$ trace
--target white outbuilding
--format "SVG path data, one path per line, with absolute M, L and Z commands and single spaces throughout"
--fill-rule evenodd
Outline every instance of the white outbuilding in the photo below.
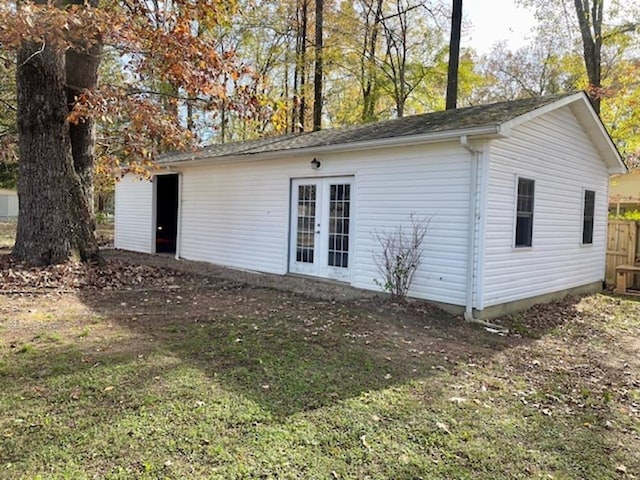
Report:
M 422 261 L 408 294 L 478 318 L 487 318 L 566 294 L 599 290 L 604 279 L 609 175 L 627 172 L 625 164 L 585 93 L 580 92 L 444 111 L 341 129 L 334 129 L 211 146 L 195 152 L 169 154 L 160 161 L 161 168 L 149 182 L 127 174 L 117 183 L 115 199 L 115 248 L 150 253 L 169 252 L 179 258 L 203 261 L 240 269 L 279 274 L 300 274 L 339 281 L 364 289 L 380 289 L 381 277 L 374 258 L 381 248 L 376 235 L 408 225 L 411 217 L 429 220 Z

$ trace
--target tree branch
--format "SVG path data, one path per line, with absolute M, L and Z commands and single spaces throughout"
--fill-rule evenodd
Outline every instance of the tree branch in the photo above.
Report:
M 626 23 L 628 24 L 618 26 L 614 28 L 610 31 L 603 35 L 603 39 L 609 39 L 613 37 L 621 34 L 628 33 L 635 31 L 640 27 L 640 23 Z
M 0 103 L 4 105 L 7 108 L 15 112 L 17 111 L 17 108 L 12 104 L 0 98 Z
M 25 65 L 32 59 L 43 52 L 46 46 L 46 42 L 44 40 L 40 49 L 32 53 L 25 61 L 21 63 L 18 67 L 22 67 Z

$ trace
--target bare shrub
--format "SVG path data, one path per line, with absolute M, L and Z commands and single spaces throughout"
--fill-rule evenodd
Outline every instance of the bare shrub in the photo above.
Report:
M 381 249 L 372 253 L 378 273 L 382 276 L 382 280 L 374 279 L 375 283 L 389 293 L 395 299 L 405 300 L 416 271 L 421 264 L 425 237 L 429 227 L 430 218 L 421 218 L 411 212 L 409 225 L 401 225 L 392 231 L 381 231 L 375 230 L 373 234 L 380 245 Z

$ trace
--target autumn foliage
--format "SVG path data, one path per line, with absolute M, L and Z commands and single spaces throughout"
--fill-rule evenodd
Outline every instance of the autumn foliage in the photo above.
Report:
M 254 116 L 264 104 L 260 103 L 253 87 L 259 80 L 247 67 L 240 64 L 234 52 L 221 50 L 210 31 L 228 20 L 236 7 L 233 2 L 214 0 L 173 0 L 162 5 L 142 0 L 92 0 L 91 2 L 63 1 L 4 3 L 0 4 L 0 43 L 4 49 L 18 49 L 25 41 L 54 47 L 60 51 L 71 50 L 89 52 L 96 44 L 105 45 L 103 56 L 117 63 L 121 73 L 114 83 L 99 83 L 96 88 L 82 91 L 76 98 L 68 118 L 70 124 L 77 124 L 91 118 L 98 121 L 101 127 L 101 139 L 96 148 L 98 172 L 111 172 L 115 168 L 124 166 L 141 174 L 151 169 L 158 154 L 170 150 L 187 148 L 197 142 L 194 133 L 185 127 L 186 102 L 197 103 L 200 109 L 217 110 L 224 102 L 224 107 L 246 117 Z

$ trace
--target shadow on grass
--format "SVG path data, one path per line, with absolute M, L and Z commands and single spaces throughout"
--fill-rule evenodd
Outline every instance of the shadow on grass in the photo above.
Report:
M 330 405 L 366 392 L 429 377 L 450 368 L 455 362 L 492 354 L 511 345 L 513 341 L 494 336 L 450 318 L 451 326 L 428 329 L 429 319 L 418 325 L 415 318 L 407 322 L 382 311 L 377 313 L 352 303 L 339 304 L 310 299 L 303 296 L 269 289 L 244 287 L 227 289 L 193 287 L 163 294 L 141 296 L 140 292 L 105 292 L 83 296 L 82 301 L 111 321 L 129 329 L 142 339 L 136 342 L 136 349 L 148 342 L 148 349 L 178 358 L 186 364 L 199 369 L 210 378 L 247 397 L 274 415 L 281 417 Z

